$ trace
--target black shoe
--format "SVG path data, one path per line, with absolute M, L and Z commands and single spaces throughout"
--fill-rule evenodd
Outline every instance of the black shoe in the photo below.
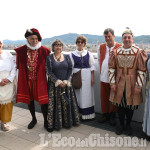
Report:
M 110 118 L 110 121 L 109 122 L 111 126 L 115 126 L 116 125 L 116 121 L 115 118 Z
M 126 131 L 127 135 L 130 135 L 128 136 L 132 135 L 132 129 L 130 125 L 127 125 L 126 127 Z
M 103 123 L 109 120 L 109 118 L 108 114 L 103 114 L 98 120 L 99 123 Z
M 123 133 L 124 127 L 122 126 L 120 126 L 116 128 L 116 132 L 114 132 L 118 135 L 121 135 Z
M 111 126 L 115 126 L 116 125 L 116 121 L 115 118 L 111 117 L 110 118 L 109 122 Z
M 54 129 L 52 128 L 48 128 L 48 124 L 45 124 L 44 122 L 44 128 L 49 132 L 53 132 Z
M 72 128 L 70 127 L 72 126 L 63 126 L 63 128 L 68 129 Z
M 145 137 L 148 142 L 150 142 L 150 136 L 146 135 L 146 137 Z
M 53 132 L 55 130 L 52 128 L 47 128 L 46 130 L 49 132 Z
M 31 121 L 28 125 L 28 129 L 32 129 L 36 124 L 37 122 L 38 121 L 34 119 L 34 120 Z
M 53 132 L 54 129 L 52 128 L 48 128 L 48 122 L 46 120 L 44 123 L 44 128 L 49 132 Z
M 95 120 L 95 118 L 89 119 L 82 119 L 81 117 L 80 121 L 83 122 L 87 122 L 91 121 L 91 122 Z
M 115 126 L 116 125 L 115 114 L 113 111 L 111 114 L 110 112 L 110 118 L 109 122 L 111 126 Z
M 86 119 L 82 119 L 81 117 L 80 122 L 88 122 L 90 120 Z
M 142 137 L 145 141 L 145 138 L 149 143 L 150 141 L 150 136 L 149 136 L 144 132 L 142 130 Z
M 76 123 L 72 123 L 74 124 L 72 125 L 76 127 L 80 125 L 80 122 Z

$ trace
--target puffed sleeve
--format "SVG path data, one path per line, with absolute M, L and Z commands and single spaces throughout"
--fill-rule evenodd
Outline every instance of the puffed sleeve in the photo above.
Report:
M 58 79 L 55 75 L 52 70 L 52 63 L 50 57 L 51 56 L 47 56 L 45 65 L 45 69 L 47 74 L 53 83 L 55 83 L 55 87 L 57 87 L 60 83 L 61 85 L 62 81 Z
M 96 70 L 94 57 L 93 56 L 91 52 L 88 52 L 90 57 L 89 60 L 89 62 L 91 70 L 92 71 Z
M 16 63 L 15 59 L 12 55 L 12 54 L 9 53 L 9 58 L 11 62 L 11 70 L 9 76 L 7 78 L 10 82 L 14 82 L 13 81 L 16 75 Z
M 117 53 L 113 50 L 112 50 L 109 55 L 109 59 L 108 64 L 109 70 L 108 68 L 109 79 L 110 85 L 116 84 L 115 83 L 115 78 L 116 64 L 116 54 L 114 53 Z
M 71 82 L 72 70 L 72 64 L 71 59 L 69 55 L 64 56 L 66 57 L 68 65 L 68 69 L 67 76 L 66 80 L 63 80 L 64 83 L 67 84 L 68 88 L 69 87 L 71 86 Z
M 70 53 L 70 56 L 69 54 L 72 64 L 72 69 L 74 66 L 74 61 L 72 57 L 72 53 Z
M 142 87 L 144 83 L 144 81 L 146 74 L 146 64 L 148 57 L 145 51 L 144 50 L 140 50 L 140 51 L 137 57 L 137 77 L 136 86 L 138 87 Z

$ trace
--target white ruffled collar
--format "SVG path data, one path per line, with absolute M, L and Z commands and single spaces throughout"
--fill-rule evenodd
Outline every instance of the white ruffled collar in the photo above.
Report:
M 77 49 L 76 48 L 76 52 L 81 55 L 81 54 L 85 53 L 85 49 L 84 49 L 81 51 L 80 51 Z
M 32 50 L 36 50 L 40 48 L 41 46 L 41 42 L 37 42 L 39 43 L 35 46 L 31 46 L 26 39 L 26 43 L 27 47 L 28 47 Z

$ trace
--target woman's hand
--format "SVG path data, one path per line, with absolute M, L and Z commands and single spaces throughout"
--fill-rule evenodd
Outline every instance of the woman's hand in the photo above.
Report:
M 93 86 L 95 83 L 94 75 L 94 71 L 91 71 L 91 85 Z
M 95 82 L 94 78 L 91 78 L 91 84 L 92 86 L 96 83 Z
M 1 83 L 0 81 L 0 86 L 4 86 L 10 82 L 10 80 L 9 80 L 5 78 L 6 79 L 2 79 Z
M 58 85 L 62 88 L 63 88 L 67 85 L 63 82 Z
M 4 86 L 5 84 L 5 82 L 1 81 L 0 84 L 0 86 Z
M 6 79 L 3 79 L 6 84 L 7 84 L 11 81 L 9 80 L 5 78 Z
M 65 88 L 67 85 L 63 80 L 64 86 Z

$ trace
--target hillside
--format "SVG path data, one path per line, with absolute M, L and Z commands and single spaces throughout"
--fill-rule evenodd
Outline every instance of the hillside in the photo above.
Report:
M 75 44 L 75 41 L 76 37 L 80 34 L 73 33 L 70 33 L 62 35 L 58 36 L 55 36 L 50 38 L 46 38 L 42 40 L 42 44 L 44 45 L 48 45 L 54 41 L 55 39 L 59 39 L 63 42 L 67 44 Z M 104 38 L 103 35 L 95 35 L 85 34 L 81 34 L 84 35 L 87 39 L 89 44 L 96 44 L 98 40 L 101 44 L 102 43 L 104 42 Z M 138 36 L 134 37 L 134 43 L 141 44 L 150 44 L 150 35 L 140 35 L 142 36 Z M 25 44 L 25 40 L 15 40 L 17 41 L 9 40 L 4 40 L 4 44 L 7 45 L 21 45 Z M 121 38 L 120 36 L 116 36 L 115 39 L 116 42 L 121 42 Z

